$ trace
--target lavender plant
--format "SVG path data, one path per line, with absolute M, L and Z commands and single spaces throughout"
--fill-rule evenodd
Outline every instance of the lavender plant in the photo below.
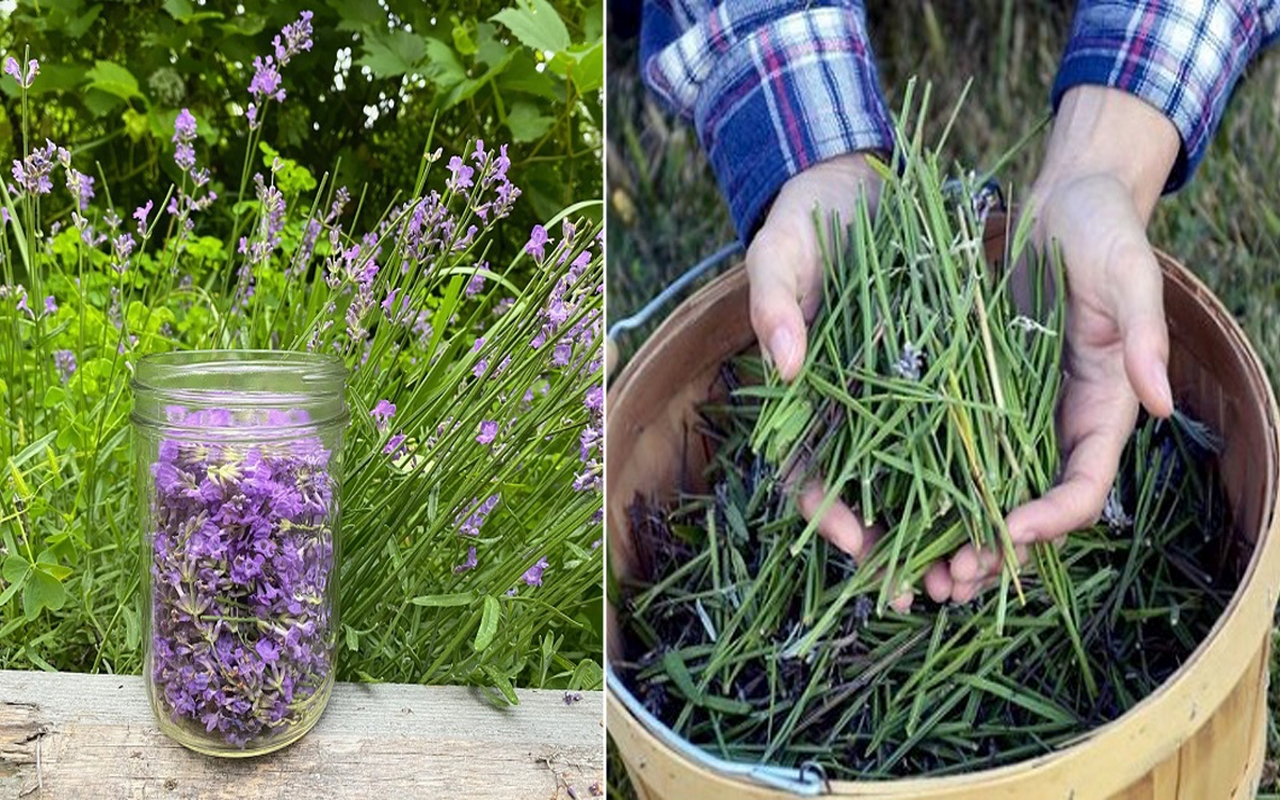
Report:
M 522 191 L 508 179 L 509 148 L 477 141 L 462 154 L 426 149 L 403 200 L 379 213 L 362 205 L 359 194 L 315 176 L 261 139 L 262 120 L 287 100 L 288 71 L 307 59 L 312 34 L 306 14 L 283 30 L 271 54 L 260 58 L 245 96 L 250 149 L 243 174 L 230 184 L 201 161 L 201 122 L 185 109 L 174 119 L 172 145 L 180 182 L 137 208 L 120 210 L 74 151 L 50 142 L 27 148 L 0 190 L 0 404 L 0 463 L 7 485 L 1 495 L 0 666 L 136 672 L 141 635 L 128 430 L 127 378 L 142 354 L 189 348 L 264 348 L 337 354 L 351 371 L 347 394 L 352 418 L 342 456 L 346 469 L 340 573 L 342 617 L 335 674 L 348 679 L 480 683 L 511 699 L 513 684 L 587 689 L 600 684 L 600 459 L 602 270 L 596 200 L 571 205 L 524 236 L 505 224 Z M 39 76 L 38 60 L 10 58 L 6 70 L 23 93 L 23 132 L 29 131 L 31 110 L 26 91 Z M 228 242 L 201 234 L 204 214 L 226 202 L 238 228 Z M 290 646 L 269 637 L 256 661 L 272 679 L 268 654 Z M 186 463 L 205 478 L 226 465 Z M 287 578 L 263 557 L 271 586 Z M 190 507 L 195 519 L 222 509 Z M 237 737 L 259 731 L 246 719 Z M 275 706 L 258 722 L 271 728 Z M 171 702 L 190 713 L 180 691 Z M 218 523 L 223 536 L 239 522 Z M 288 465 L 268 463 L 272 476 Z

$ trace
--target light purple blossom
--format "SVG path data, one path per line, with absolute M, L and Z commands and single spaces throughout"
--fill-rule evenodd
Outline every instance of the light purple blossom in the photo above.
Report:
M 24 313 L 34 319 L 35 315 L 29 306 L 27 293 L 25 287 L 18 286 L 17 291 L 18 299 L 15 305 L 16 310 L 21 313 Z
M 530 237 L 524 249 L 529 254 L 533 256 L 536 262 L 540 263 L 545 257 L 545 246 L 553 240 L 549 239 L 546 229 L 539 224 L 534 226 L 531 232 Z
M 39 73 L 39 62 L 33 59 L 28 62 L 27 70 L 24 72 L 16 58 L 10 56 L 4 61 L 4 73 L 14 78 L 20 88 L 26 89 L 30 87 Z
M 474 296 L 484 290 L 486 280 L 485 275 L 477 271 L 469 281 L 466 287 L 465 292 L 468 297 Z M 488 269 L 487 262 L 476 266 L 477 270 Z
M 127 270 L 130 263 L 130 257 L 136 245 L 133 235 L 125 233 L 113 238 L 112 245 L 114 259 L 112 265 L 118 273 L 122 274 Z
M 458 514 L 455 518 L 455 523 L 459 523 L 459 530 L 461 534 L 474 537 L 478 535 L 488 516 L 496 507 L 500 500 L 500 495 L 495 493 L 487 498 L 482 502 L 478 500 L 473 500 L 468 509 Z
M 64 384 L 68 382 L 77 368 L 77 361 L 75 353 L 72 350 L 66 349 L 55 351 L 53 355 L 55 367 L 60 374 L 61 379 Z
M 57 313 L 58 307 L 55 297 L 51 295 L 45 298 L 44 303 L 46 314 L 52 315 Z
M 66 186 L 69 192 L 76 201 L 80 211 L 87 211 L 90 202 L 95 196 L 94 188 L 95 178 L 80 172 L 66 165 Z
M 255 73 L 247 89 L 257 102 L 263 103 L 271 98 L 281 103 L 285 100 L 286 94 L 275 60 L 272 56 L 260 57 L 254 57 L 253 65 L 255 69 Z
M 175 163 L 184 172 L 190 172 L 195 165 L 196 159 L 194 148 L 192 144 L 196 136 L 197 124 L 195 117 L 184 107 L 176 117 L 174 125 L 174 134 L 171 141 L 175 144 Z
M 599 385 L 594 385 L 588 389 L 584 403 L 588 409 L 599 412 L 603 410 L 604 394 L 603 386 Z
M 138 223 L 139 232 L 143 232 L 146 228 L 148 217 L 153 208 L 153 202 L 149 199 L 144 205 L 136 208 L 132 216 Z
M 376 425 L 379 430 L 383 430 L 389 421 L 396 413 L 396 406 L 392 403 L 385 399 L 380 399 L 370 413 L 375 420 Z
M 402 431 L 392 436 L 391 436 L 383 450 L 384 454 L 395 457 L 404 449 L 405 443 L 407 437 Z
M 25 159 L 13 161 L 12 175 L 19 189 L 32 194 L 42 195 L 50 193 L 53 185 L 50 176 L 60 149 L 50 140 L 46 140 L 46 146 L 42 148 L 35 148 Z
M 544 572 L 549 566 L 546 557 L 542 557 L 523 574 L 521 578 L 528 586 L 541 586 L 543 582 L 543 576 Z
M 478 564 L 477 549 L 474 545 L 468 548 L 468 552 L 464 562 L 454 567 L 454 573 L 459 574 L 475 568 Z
M 313 17 L 313 12 L 304 9 L 297 21 L 284 26 L 280 34 L 273 38 L 273 45 L 276 59 L 282 67 L 287 65 L 293 57 L 304 51 L 311 51 L 313 44 L 313 30 L 311 21 Z
M 489 444 L 494 441 L 498 432 L 498 422 L 486 420 L 480 423 L 480 433 L 476 436 L 476 441 L 482 444 Z
M 445 184 L 450 191 L 455 191 L 473 186 L 474 169 L 466 165 L 459 156 L 453 155 L 450 160 L 447 167 L 451 173 L 451 177 Z

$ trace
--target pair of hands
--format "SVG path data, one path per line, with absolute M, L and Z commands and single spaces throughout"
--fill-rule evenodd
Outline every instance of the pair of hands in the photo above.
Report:
M 1028 212 L 1036 215 L 1035 234 L 1040 244 L 1056 243 L 1064 256 L 1068 296 L 1065 342 L 1065 377 L 1059 401 L 1059 439 L 1064 459 L 1059 483 L 1044 495 L 1008 512 L 1007 525 L 1022 562 L 1031 543 L 1056 540 L 1098 519 L 1141 404 L 1153 415 L 1167 417 L 1174 409 L 1167 376 L 1168 340 L 1162 301 L 1162 276 L 1144 230 L 1180 150 L 1180 135 L 1168 119 L 1140 99 L 1110 88 L 1083 86 L 1069 91 L 1062 99 L 1044 163 L 1027 203 Z M 804 362 L 808 327 L 822 295 L 823 273 L 812 215 L 815 206 L 850 220 L 861 191 L 874 204 L 879 181 L 861 153 L 826 160 L 795 176 L 784 185 L 746 253 L 752 326 L 783 380 L 794 379 Z M 967 602 L 1001 569 L 1000 552 L 965 546 L 945 562 L 934 564 L 924 577 L 924 590 L 935 602 Z M 864 526 L 851 508 L 839 501 L 821 517 L 817 528 L 833 545 L 859 558 L 867 555 L 881 531 Z M 817 482 L 798 488 L 797 505 L 807 519 L 816 514 L 824 496 L 823 485 Z M 915 596 L 909 591 L 893 603 L 900 611 L 909 608 Z

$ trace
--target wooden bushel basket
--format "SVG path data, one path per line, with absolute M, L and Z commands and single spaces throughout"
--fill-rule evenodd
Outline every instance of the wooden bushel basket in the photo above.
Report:
M 1158 254 L 1165 277 L 1165 305 L 1171 341 L 1170 377 L 1176 400 L 1223 435 L 1222 473 L 1235 524 L 1234 534 L 1252 544 L 1252 556 L 1227 610 L 1189 660 L 1160 689 L 1129 712 L 1062 750 L 1014 765 L 951 777 L 830 783 L 830 794 L 840 797 L 929 800 L 1221 800 L 1254 798 L 1260 778 L 1265 749 L 1271 627 L 1280 579 L 1280 531 L 1274 518 L 1278 460 L 1276 401 L 1259 360 L 1231 315 L 1201 282 L 1170 257 Z M 695 426 L 697 407 L 717 390 L 720 364 L 756 343 L 749 323 L 747 275 L 738 268 L 713 281 L 676 309 L 635 356 L 609 391 L 607 410 L 607 529 L 610 566 L 616 577 L 629 575 L 634 563 L 627 509 L 638 493 L 662 502 L 700 473 L 706 462 Z M 692 800 L 696 798 L 775 799 L 793 795 L 706 769 L 658 740 L 611 691 L 608 697 L 608 726 L 642 800 Z M 988 252 L 1003 244 L 1002 229 L 988 235 Z

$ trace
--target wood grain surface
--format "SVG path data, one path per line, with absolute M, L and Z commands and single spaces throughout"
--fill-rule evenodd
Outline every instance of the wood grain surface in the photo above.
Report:
M 521 690 L 519 707 L 495 708 L 478 691 L 460 687 L 339 684 L 320 723 L 299 742 L 274 754 L 248 759 L 215 759 L 186 750 L 157 730 L 140 677 L 0 671 L 0 798 L 195 800 L 320 799 L 470 798 L 511 800 L 591 797 L 604 786 L 603 695 L 598 692 L 583 693 L 580 701 L 567 703 L 564 692 Z

